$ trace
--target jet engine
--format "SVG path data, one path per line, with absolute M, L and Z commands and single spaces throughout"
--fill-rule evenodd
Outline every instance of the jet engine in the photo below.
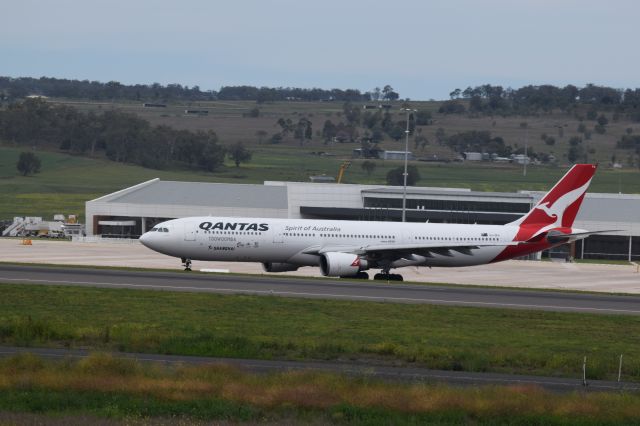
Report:
M 263 262 L 262 265 L 265 272 L 279 272 L 296 271 L 300 266 L 288 263 L 281 263 Z
M 325 276 L 355 276 L 358 272 L 369 269 L 368 262 L 357 255 L 348 253 L 336 252 L 329 252 L 321 255 L 320 264 L 321 273 Z

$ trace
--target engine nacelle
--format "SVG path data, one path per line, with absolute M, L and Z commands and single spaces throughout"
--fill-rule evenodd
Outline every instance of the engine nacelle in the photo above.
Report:
M 287 263 L 281 263 L 264 262 L 262 265 L 265 272 L 280 272 L 295 271 L 299 269 L 298 265 Z
M 353 254 L 338 252 L 323 253 L 320 259 L 320 265 L 321 273 L 325 276 L 355 276 L 358 272 L 369 269 L 368 262 L 357 255 Z

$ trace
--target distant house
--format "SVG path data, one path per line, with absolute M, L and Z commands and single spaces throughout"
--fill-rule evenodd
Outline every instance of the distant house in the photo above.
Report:
M 391 109 L 393 105 L 389 104 L 381 104 L 375 105 L 369 104 L 365 104 L 364 106 L 363 104 L 363 109 L 367 110 L 372 109 Z
M 335 182 L 335 178 L 331 176 L 323 175 L 318 175 L 316 176 L 311 176 L 309 177 L 311 181 L 311 182 L 318 183 L 331 183 Z
M 522 154 L 518 154 L 520 155 L 512 155 L 511 158 L 514 163 L 525 165 L 523 164 L 530 164 L 530 159 L 529 157 Z
M 483 159 L 482 153 L 478 152 L 463 152 L 464 156 L 467 161 L 482 161 Z
M 379 159 L 381 158 L 381 154 L 383 151 L 377 148 L 371 148 L 366 150 L 361 148 L 357 148 L 352 150 L 352 158 L 364 158 Z
M 166 104 L 154 103 L 145 103 L 144 102 L 143 107 L 150 108 L 166 108 Z
M 384 160 L 404 160 L 405 158 L 405 151 L 382 151 L 382 154 L 380 158 Z M 407 151 L 406 153 L 408 161 L 409 160 L 414 160 L 415 158 L 412 152 Z

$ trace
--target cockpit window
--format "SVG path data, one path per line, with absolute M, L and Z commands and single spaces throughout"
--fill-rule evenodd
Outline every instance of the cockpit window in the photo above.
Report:
M 150 231 L 150 232 L 154 232 L 158 231 L 158 228 L 157 227 L 153 227 Z
M 161 228 L 161 230 L 160 228 L 161 232 L 169 232 L 168 228 Z

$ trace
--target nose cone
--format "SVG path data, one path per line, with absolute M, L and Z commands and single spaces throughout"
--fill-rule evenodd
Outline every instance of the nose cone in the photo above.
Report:
M 147 232 L 142 235 L 139 238 L 140 243 L 149 248 L 153 248 L 150 245 L 152 237 L 150 232 Z

